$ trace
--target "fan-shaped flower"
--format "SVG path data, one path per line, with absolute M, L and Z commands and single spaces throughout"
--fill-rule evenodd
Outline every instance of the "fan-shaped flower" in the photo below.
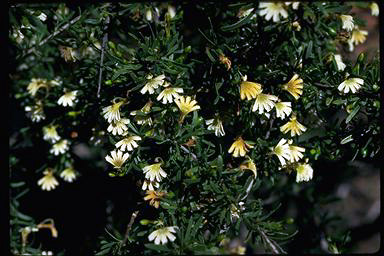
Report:
M 290 140 L 288 141 L 290 153 L 290 161 L 292 162 L 296 162 L 303 158 L 303 153 L 301 152 L 305 152 L 305 148 L 297 146 L 292 145 L 293 140 Z
M 59 184 L 55 177 L 54 178 L 53 170 L 50 168 L 48 168 L 43 172 L 44 176 L 40 179 L 39 179 L 37 184 L 40 186 L 41 186 L 42 190 L 46 190 L 49 191 L 56 188 L 55 187 Z
M 240 97 L 243 101 L 246 97 L 248 101 L 249 100 L 256 98 L 262 91 L 262 87 L 261 84 L 248 81 L 247 80 L 247 76 L 244 76 L 243 79 L 242 83 L 240 85 Z
M 300 2 L 285 2 L 285 5 L 289 6 L 290 4 L 292 7 L 292 9 L 297 10 L 299 7 Z
M 215 131 L 215 135 L 219 137 L 222 136 L 226 135 L 225 134 L 223 127 L 222 121 L 217 117 L 213 119 L 206 120 L 206 124 L 208 125 L 208 130 L 213 130 Z
M 54 143 L 59 140 L 60 140 L 60 136 L 58 134 L 56 129 L 57 127 L 57 125 L 48 125 L 43 127 L 43 139 L 47 141 L 51 141 L 49 142 Z
M 147 190 L 148 187 L 148 190 L 155 190 L 154 187 L 159 188 L 160 184 L 157 182 L 156 181 L 144 180 L 142 187 L 142 190 Z
M 121 151 L 125 151 L 126 147 L 127 149 L 127 151 L 131 151 L 135 150 L 133 149 L 138 147 L 137 141 L 141 140 L 141 137 L 137 136 L 130 136 L 121 140 L 115 144 L 116 148 L 120 148 Z
M 364 43 L 366 40 L 366 36 L 368 35 L 368 31 L 364 30 L 360 30 L 357 25 L 355 27 L 352 32 L 351 38 L 348 40 L 349 48 L 350 51 L 353 51 L 354 47 L 354 45 L 356 45 Z
M 147 77 L 148 81 L 143 88 L 142 88 L 140 92 L 143 94 L 144 94 L 147 92 L 149 92 L 149 94 L 153 94 L 155 89 L 156 89 L 161 85 L 163 85 L 165 77 L 165 75 L 160 75 L 154 78 L 153 79 L 153 75 L 148 75 Z
M 348 31 L 352 31 L 354 27 L 354 21 L 352 16 L 348 15 L 340 15 L 340 18 L 342 22 L 342 28 Z
M 165 244 L 168 242 L 168 238 L 172 243 L 176 238 L 172 233 L 176 233 L 176 226 L 171 226 L 169 227 L 164 227 L 156 230 L 151 233 L 148 237 L 149 241 L 153 241 L 154 239 L 154 243 L 158 245 L 161 241 L 161 244 Z
M 50 153 L 52 153 L 57 156 L 57 155 L 62 154 L 64 154 L 69 148 L 69 141 L 65 139 L 63 139 L 61 140 L 55 144 L 54 144 L 50 150 Z
M 283 119 L 291 114 L 292 110 L 291 106 L 291 102 L 277 102 L 276 104 L 275 102 L 276 115 L 278 118 Z
M 44 112 L 43 105 L 41 101 L 37 101 L 35 105 L 31 106 L 26 106 L 25 109 L 26 113 L 27 111 L 27 116 L 30 117 L 33 122 L 40 122 L 40 121 L 45 119 L 46 117 Z
M 278 158 L 282 166 L 283 166 L 286 164 L 286 160 L 290 160 L 291 155 L 290 153 L 289 144 L 288 144 L 286 139 L 282 138 L 274 148 L 273 147 L 272 153 L 276 155 Z
M 161 167 L 162 162 L 159 163 L 150 165 L 143 168 L 143 171 L 145 175 L 145 178 L 151 180 L 149 181 L 153 181 L 157 180 L 159 182 L 168 175 L 166 173 Z
M 364 83 L 364 80 L 360 78 L 350 78 L 344 81 L 338 86 L 338 90 L 342 92 L 347 93 L 350 91 L 353 93 L 356 93 L 357 89 L 358 91 Z
M 282 18 L 287 18 L 288 16 L 288 14 L 284 7 L 284 5 L 283 3 L 275 2 L 263 2 L 259 3 L 259 9 L 261 9 L 259 13 L 260 16 L 265 16 L 265 18 L 268 22 L 273 16 L 273 21 L 275 22 L 279 22 L 280 20 L 280 16 L 284 17 Z
M 296 176 L 296 182 L 298 183 L 304 181 L 308 181 L 312 179 L 313 177 L 313 170 L 311 166 L 307 163 L 308 161 L 308 159 L 307 158 L 305 163 L 299 163 L 296 168 L 297 173 Z
M 291 133 L 291 137 L 296 136 L 294 135 L 299 135 L 306 131 L 306 127 L 298 122 L 295 114 L 293 114 L 290 119 L 287 123 L 280 127 L 280 131 L 284 133 L 284 134 L 290 131 Z
M 124 153 L 119 150 L 117 150 L 117 153 L 114 149 L 112 152 L 111 150 L 111 156 L 108 155 L 105 157 L 106 161 L 107 161 L 114 166 L 114 168 L 118 169 L 121 168 L 125 161 L 128 159 L 129 155 L 128 153 Z
M 294 75 L 289 82 L 283 85 L 282 89 L 288 91 L 296 100 L 299 99 L 299 98 L 302 93 L 303 84 L 303 80 L 296 74 L 294 74 Z
M 180 123 L 182 123 L 186 115 L 193 111 L 200 109 L 200 106 L 198 105 L 196 100 L 191 100 L 193 99 L 189 96 L 185 97 L 181 95 L 179 99 L 175 99 L 175 102 L 179 108 L 181 112 L 180 121 Z
M 60 105 L 63 105 L 64 107 L 69 106 L 73 106 L 73 105 L 76 100 L 76 96 L 77 92 L 76 90 L 74 91 L 67 92 L 62 96 L 60 97 L 57 103 Z
M 257 95 L 257 96 L 254 104 L 252 110 L 254 112 L 258 110 L 259 114 L 261 114 L 265 112 L 269 112 L 274 106 L 275 104 L 274 102 L 278 100 L 278 97 L 273 95 L 261 93 Z
M 339 71 L 343 71 L 344 70 L 346 66 L 342 60 L 342 58 L 340 54 L 335 54 L 334 57 L 334 59 L 336 63 L 337 67 Z
M 232 153 L 233 157 L 245 156 L 247 152 L 248 152 L 250 148 L 253 148 L 253 146 L 246 143 L 242 138 L 243 137 L 238 137 L 235 141 L 231 146 L 228 151 L 228 153 Z
M 36 78 L 32 78 L 32 79 L 27 88 L 29 94 L 32 94 L 30 95 L 35 96 L 37 92 L 40 88 L 48 87 L 49 86 L 47 80 L 45 79 Z
M 183 88 L 166 87 L 158 96 L 157 99 L 159 102 L 162 98 L 162 102 L 163 104 L 172 103 L 173 101 L 173 99 L 177 99 L 181 96 L 177 93 L 183 93 Z
M 114 135 L 121 135 L 126 131 L 128 130 L 128 127 L 125 125 L 130 123 L 130 120 L 125 118 L 122 118 L 119 120 L 111 123 L 107 129 L 107 131 L 112 133 Z
M 147 190 L 146 192 L 147 196 L 144 197 L 144 200 L 150 200 L 149 204 L 152 206 L 155 206 L 153 207 L 158 208 L 161 200 L 166 194 L 165 192 L 155 191 L 151 190 Z
M 120 116 L 120 112 L 119 110 L 121 106 L 124 102 L 125 101 L 119 101 L 121 102 L 113 103 L 115 104 L 103 108 L 103 110 L 104 118 L 107 119 L 109 123 L 119 121 L 121 117 Z
M 71 183 L 72 182 L 76 179 L 76 174 L 75 170 L 71 167 L 65 169 L 60 173 L 60 177 L 61 177 L 66 181 Z
M 257 176 L 257 169 L 255 164 L 253 160 L 249 157 L 247 159 L 240 164 L 239 169 L 244 170 L 249 170 L 253 172 L 255 180 Z
M 373 2 L 369 5 L 369 6 L 371 10 L 371 15 L 374 16 L 378 16 L 379 14 L 379 7 L 377 3 Z

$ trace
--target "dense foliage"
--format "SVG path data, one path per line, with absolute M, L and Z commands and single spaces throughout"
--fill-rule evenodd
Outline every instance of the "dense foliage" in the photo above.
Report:
M 344 169 L 347 161 L 358 159 L 376 162 L 380 153 L 379 134 L 379 55 L 369 61 L 362 52 L 355 61 L 341 60 L 342 53 L 365 41 L 364 20 L 348 18 L 353 3 L 235 3 L 199 2 L 172 6 L 167 3 L 120 3 L 77 6 L 20 4 L 10 8 L 10 48 L 16 67 L 11 74 L 11 101 L 24 109 L 27 125 L 12 135 L 10 142 L 11 206 L 11 253 L 40 253 L 50 246 L 36 244 L 27 236 L 44 228 L 50 229 L 54 238 L 57 232 L 54 221 L 49 219 L 41 223 L 19 211 L 19 198 L 29 191 L 22 177 L 29 176 L 47 193 L 92 174 L 76 168 L 82 157 L 74 148 L 82 143 L 100 157 L 95 161 L 89 161 L 87 168 L 108 173 L 107 179 L 124 178 L 135 185 L 130 188 L 137 201 L 131 206 L 131 215 L 112 220 L 99 242 L 93 249 L 96 255 L 129 255 L 135 252 L 177 254 L 219 254 L 269 251 L 274 253 L 295 252 L 338 252 L 348 248 L 348 234 L 343 230 L 329 228 L 333 220 L 321 207 L 334 198 L 324 190 L 329 179 L 336 183 L 353 174 L 325 172 L 323 163 L 337 164 Z M 25 153 L 38 149 L 35 160 L 26 160 Z M 372 3 L 356 3 L 357 8 L 373 8 Z

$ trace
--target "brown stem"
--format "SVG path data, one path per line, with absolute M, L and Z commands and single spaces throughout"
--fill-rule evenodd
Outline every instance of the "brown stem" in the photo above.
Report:
M 133 224 L 135 219 L 137 216 L 139 212 L 140 211 L 135 211 L 132 215 L 130 220 L 127 226 L 126 232 L 124 238 L 123 243 L 122 241 L 122 245 L 126 245 L 125 244 L 127 241 L 129 236 L 129 232 Z

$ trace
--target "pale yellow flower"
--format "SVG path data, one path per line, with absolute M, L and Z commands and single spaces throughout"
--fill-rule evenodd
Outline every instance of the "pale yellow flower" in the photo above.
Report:
M 25 109 L 26 113 L 27 111 L 27 116 L 30 117 L 33 122 L 40 122 L 40 121 L 45 119 L 46 118 L 43 107 L 43 103 L 40 101 L 38 101 L 37 100 L 36 105 L 30 106 L 26 106 Z
M 200 109 L 200 107 L 201 106 L 197 105 L 197 101 L 192 99 L 190 96 L 184 97 L 185 96 L 180 96 L 180 98 L 175 100 L 176 105 L 178 106 L 181 112 L 180 123 L 182 123 L 186 115 L 193 111 Z
M 160 75 L 154 78 L 153 79 L 153 75 L 148 75 L 147 77 L 148 81 L 143 88 L 142 88 L 140 92 L 143 94 L 144 94 L 147 92 L 149 92 L 149 94 L 153 94 L 155 89 L 156 89 L 161 85 L 163 85 L 165 77 L 165 75 Z
M 147 196 L 144 197 L 144 200 L 150 200 L 150 205 L 156 207 L 154 208 L 158 208 L 160 203 L 160 200 L 167 194 L 164 192 L 149 190 L 147 190 L 146 192 Z
M 352 31 L 354 27 L 354 21 L 352 16 L 348 15 L 340 15 L 340 18 L 342 22 L 342 28 L 348 31 Z
M 290 161 L 292 162 L 296 162 L 303 158 L 303 153 L 301 152 L 305 152 L 305 148 L 297 146 L 292 145 L 293 140 L 290 140 L 288 141 L 290 153 Z
M 288 122 L 284 125 L 280 127 L 280 131 L 284 133 L 284 134 L 289 132 L 290 130 L 291 134 L 291 138 L 292 137 L 296 135 L 299 135 L 306 131 L 306 127 L 301 124 L 298 122 L 295 114 L 293 114 Z
M 289 145 L 285 139 L 283 137 L 278 143 L 272 150 L 272 153 L 276 155 L 278 158 L 282 166 L 283 166 L 286 164 L 286 160 L 290 160 L 291 155 L 290 152 Z
M 250 148 L 253 148 L 253 146 L 246 143 L 242 138 L 243 137 L 238 137 L 235 141 L 231 146 L 228 151 L 228 153 L 232 153 L 233 151 L 233 157 L 245 156 L 247 152 L 248 152 Z
M 142 187 L 142 190 L 147 190 L 148 187 L 148 190 L 155 190 L 154 187 L 159 188 L 160 184 L 157 182 L 156 181 L 144 180 Z
M 294 21 L 292 24 L 292 26 L 296 31 L 300 31 L 301 30 L 301 26 L 299 22 L 298 21 Z
M 117 121 L 111 123 L 107 129 L 107 131 L 112 133 L 114 135 L 121 135 L 126 131 L 128 130 L 128 127 L 125 125 L 130 123 L 129 119 L 123 118 L 122 118 Z
M 118 169 L 121 168 L 125 161 L 128 159 L 129 155 L 128 153 L 122 154 L 124 153 L 119 150 L 115 151 L 111 151 L 111 156 L 108 155 L 105 157 L 106 161 L 107 161 L 114 166 L 114 168 Z
M 125 151 L 126 147 L 127 149 L 127 151 L 133 151 L 135 147 L 136 149 L 138 146 L 137 141 L 141 140 L 141 137 L 137 136 L 130 136 L 128 137 L 123 139 L 115 144 L 116 148 L 120 148 L 121 151 Z
M 76 179 L 76 175 L 75 171 L 72 167 L 68 167 L 70 168 L 67 168 L 60 173 L 60 177 L 61 177 L 66 181 L 71 183 L 72 182 Z
M 343 71 L 345 69 L 346 65 L 342 60 L 342 58 L 340 54 L 335 54 L 334 57 L 334 59 L 336 63 L 337 67 L 339 71 Z
M 347 93 L 350 91 L 353 93 L 356 93 L 357 89 L 358 91 L 364 83 L 364 80 L 359 78 L 350 78 L 344 81 L 338 86 L 338 90 L 342 92 Z
M 283 85 L 282 89 L 288 91 L 296 100 L 299 99 L 299 98 L 302 93 L 303 84 L 303 80 L 296 74 L 294 74 L 294 75 L 289 82 Z
M 50 149 L 50 153 L 54 154 L 55 155 L 64 154 L 69 148 L 69 141 L 65 139 L 63 139 L 61 140 L 52 146 L 52 149 Z
M 297 10 L 299 6 L 300 2 L 286 2 L 284 3 L 288 6 L 291 5 L 292 7 L 292 9 Z
M 125 102 L 123 101 L 119 101 L 121 102 L 113 103 L 115 104 L 103 108 L 103 110 L 104 118 L 108 120 L 109 123 L 119 121 L 121 117 L 120 116 L 120 110 L 119 112 L 121 105 Z
M 154 243 L 158 245 L 161 241 L 161 244 L 165 244 L 168 242 L 168 238 L 172 243 L 176 238 L 172 233 L 176 233 L 176 226 L 171 226 L 169 227 L 164 227 L 156 230 L 151 233 L 148 237 L 149 241 L 153 241 L 154 239 Z
M 371 15 L 374 16 L 379 16 L 379 7 L 377 3 L 373 2 L 369 5 L 369 6 L 371 10 Z
M 163 104 L 172 103 L 173 101 L 173 99 L 177 99 L 181 97 L 180 96 L 179 93 L 183 93 L 183 88 L 166 87 L 158 96 L 157 99 L 159 102 L 162 98 L 162 102 Z
M 281 15 L 284 19 L 288 17 L 288 14 L 284 7 L 284 4 L 279 2 L 260 2 L 259 5 L 260 12 L 259 13 L 260 16 L 265 16 L 265 18 L 268 22 L 273 16 L 273 20 L 274 22 L 278 22 L 280 21 L 280 17 Z
M 262 88 L 261 84 L 256 83 L 248 81 L 245 80 L 247 80 L 247 76 L 244 76 L 243 79 L 242 83 L 240 85 L 240 96 L 243 101 L 246 97 L 248 101 L 249 100 L 253 99 L 262 92 Z
M 265 112 L 269 112 L 274 106 L 275 104 L 274 102 L 278 100 L 278 97 L 273 95 L 261 93 L 257 95 L 257 96 L 254 104 L 252 110 L 254 112 L 258 110 L 258 113 L 261 114 Z
M 138 112 L 136 109 L 135 111 L 131 111 L 130 114 L 131 115 L 135 116 L 134 120 L 138 123 L 137 124 L 143 125 L 147 124 L 150 126 L 152 126 L 152 121 L 151 117 L 139 115 L 138 114 L 137 116 Z M 139 110 L 141 112 L 145 114 L 149 113 L 153 104 L 153 103 L 150 99 L 144 106 L 144 107 Z
M 74 91 L 67 92 L 62 96 L 60 97 L 57 103 L 60 105 L 63 105 L 64 107 L 69 106 L 73 106 L 74 102 L 75 102 L 76 98 L 77 91 L 76 90 Z
M 368 35 L 368 31 L 364 30 L 360 30 L 357 25 L 355 27 L 352 32 L 351 38 L 348 41 L 349 46 L 349 50 L 352 51 L 354 50 L 354 45 L 356 45 L 364 43 L 366 40 L 366 36 Z
M 43 173 L 45 176 L 38 180 L 38 185 L 41 186 L 42 190 L 46 190 L 49 191 L 56 188 L 55 187 L 59 184 L 55 177 L 54 176 L 53 171 L 50 167 L 43 172 Z
M 34 78 L 33 77 L 27 88 L 29 94 L 32 94 L 30 95 L 35 96 L 37 92 L 40 88 L 45 88 L 49 87 L 49 85 L 46 79 Z
M 219 137 L 222 136 L 226 135 L 225 134 L 222 122 L 217 116 L 216 118 L 212 119 L 206 120 L 206 124 L 208 125 L 208 130 L 213 130 L 215 131 L 215 135 Z
M 297 171 L 296 180 L 297 183 L 304 181 L 308 181 L 312 179 L 313 177 L 313 170 L 311 166 L 307 163 L 308 161 L 308 159 L 307 158 L 305 163 L 301 163 L 297 165 L 296 170 Z
M 166 173 L 161 167 L 162 162 L 159 163 L 150 165 L 144 167 L 143 169 L 144 175 L 145 173 L 145 178 L 151 180 L 149 181 L 153 181 L 157 180 L 159 182 L 168 175 Z
M 54 143 L 59 140 L 60 140 L 60 136 L 58 134 L 56 128 L 59 126 L 55 125 L 48 125 L 43 127 L 43 135 L 44 133 L 43 139 L 52 142 L 50 143 Z
M 248 156 L 247 160 L 244 161 L 240 164 L 239 169 L 244 170 L 249 170 L 253 172 L 255 180 L 257 176 L 257 169 L 255 164 L 253 160 L 249 157 Z
M 283 119 L 291 114 L 292 110 L 291 106 L 291 102 L 277 102 L 276 104 L 275 102 L 276 115 L 278 118 Z

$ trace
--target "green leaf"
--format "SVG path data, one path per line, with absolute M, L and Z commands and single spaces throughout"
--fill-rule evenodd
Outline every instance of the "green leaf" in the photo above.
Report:
M 148 243 L 143 245 L 145 246 L 145 247 L 152 250 L 167 252 L 171 250 L 170 249 L 163 245 L 150 244 Z
M 360 110 L 360 106 L 357 106 L 357 107 L 353 109 L 353 110 L 348 116 L 345 121 L 346 123 L 346 124 L 350 122 L 358 112 Z
M 236 29 L 244 25 L 250 20 L 253 15 L 253 13 L 250 14 L 239 21 L 235 23 L 230 25 L 222 26 L 221 29 L 223 31 L 228 31 Z

